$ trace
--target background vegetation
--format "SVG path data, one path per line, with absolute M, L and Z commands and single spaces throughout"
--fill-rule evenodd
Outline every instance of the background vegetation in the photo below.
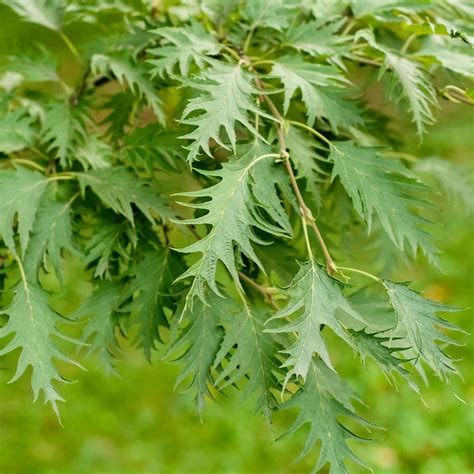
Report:
M 128 362 L 119 367 L 120 377 L 108 376 L 98 370 L 93 359 L 86 360 L 87 372 L 70 372 L 72 378 L 80 378 L 80 384 L 62 389 L 68 403 L 62 405 L 62 428 L 49 407 L 33 403 L 28 376 L 8 387 L 17 353 L 2 359 L 0 367 L 0 473 L 138 473 L 143 472 L 264 473 L 306 472 L 315 464 L 312 457 L 288 467 L 304 443 L 305 431 L 281 443 L 271 443 L 271 434 L 265 421 L 252 412 L 253 400 L 248 401 L 237 411 L 233 400 L 222 398 L 209 405 L 202 421 L 195 415 L 192 400 L 171 390 L 179 367 L 155 358 L 153 365 L 146 364 L 140 354 L 131 351 L 123 355 Z M 381 373 L 369 365 L 365 371 L 360 368 L 360 363 L 341 347 L 343 376 L 371 406 L 360 412 L 388 429 L 377 433 L 381 441 L 354 447 L 379 473 L 463 474 L 473 472 L 474 389 L 472 371 L 473 347 L 470 343 L 457 351 L 465 359 L 459 364 L 465 380 L 454 380 L 451 387 L 433 379 L 424 391 L 425 407 L 406 385 L 395 392 Z M 444 237 L 440 243 L 442 251 L 442 273 L 419 264 L 415 287 L 427 289 L 426 297 L 461 306 L 474 307 L 474 255 L 472 241 L 472 217 L 461 210 L 454 210 L 441 199 L 435 217 L 444 224 Z M 420 155 L 441 155 L 459 163 L 467 163 L 474 150 L 474 114 L 466 107 L 447 107 L 442 118 L 421 145 Z M 14 45 L 11 39 L 25 44 L 39 33 L 35 26 L 14 23 L 7 9 L 1 9 L 0 47 L 6 52 Z M 71 262 L 66 278 L 68 283 L 65 294 L 58 295 L 57 304 L 65 311 L 72 311 L 90 288 L 80 281 L 81 268 L 79 262 Z M 472 333 L 472 309 L 453 316 L 452 320 Z M 273 430 L 276 438 L 291 419 L 283 413 L 277 416 Z M 418 147 L 418 142 L 413 130 L 401 130 L 413 136 L 410 147 Z
M 64 393 L 68 403 L 62 405 L 62 428 L 49 407 L 31 403 L 32 396 L 28 376 L 13 385 L 5 385 L 11 376 L 16 354 L 2 362 L 0 373 L 0 472 L 5 473 L 176 473 L 191 472 L 214 473 L 264 473 L 308 472 L 315 460 L 309 457 L 302 462 L 288 467 L 305 441 L 305 431 L 280 443 L 271 443 L 271 435 L 265 420 L 253 413 L 252 399 L 235 411 L 235 400 L 220 398 L 218 403 L 210 403 L 202 421 L 195 415 L 192 400 L 172 390 L 179 367 L 155 359 L 153 366 L 146 364 L 141 354 L 131 352 L 125 355 L 128 362 L 119 368 L 120 377 L 108 376 L 98 370 L 92 358 L 85 362 L 89 372 L 73 374 L 81 383 L 64 387 Z M 376 472 L 391 474 L 467 474 L 473 472 L 474 381 L 472 375 L 474 348 L 466 335 L 467 346 L 457 351 L 465 359 L 459 364 L 465 380 L 454 379 L 451 387 L 434 379 L 423 389 L 426 408 L 406 385 L 395 391 L 379 371 L 370 365 L 365 372 L 349 352 L 340 355 L 346 359 L 338 366 L 345 369 L 344 377 L 371 404 L 366 410 L 368 418 L 376 420 L 388 431 L 377 433 L 381 442 L 353 446 L 374 466 Z M 472 219 L 461 210 L 454 212 L 450 209 L 437 215 L 443 221 L 445 238 L 441 241 L 443 274 L 422 265 L 418 268 L 416 286 L 427 289 L 427 296 L 441 301 L 474 308 L 473 276 L 474 272 L 474 255 L 472 241 Z M 474 148 L 474 116 L 468 109 L 463 116 L 458 109 L 447 113 L 421 146 L 424 153 L 442 155 L 458 162 L 468 162 Z M 89 288 L 78 285 L 78 268 L 72 264 L 68 276 L 68 293 L 60 299 L 72 310 Z M 472 310 L 466 310 L 452 319 L 472 334 Z M 282 432 L 290 418 L 280 414 L 274 426 L 275 437 Z M 467 405 L 460 402 L 455 396 L 462 398 Z

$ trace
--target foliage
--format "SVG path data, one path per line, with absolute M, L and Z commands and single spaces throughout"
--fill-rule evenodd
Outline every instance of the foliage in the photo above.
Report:
M 451 60 L 449 54 L 471 59 L 469 10 L 450 1 L 402 2 L 295 0 L 289 2 L 208 0 L 149 6 L 139 2 L 18 0 L 6 3 L 21 19 L 47 29 L 63 41 L 70 57 L 41 45 L 24 58 L 14 53 L 2 57 L 0 103 L 0 236 L 2 240 L 2 325 L 3 354 L 20 349 L 15 381 L 32 365 L 32 388 L 58 411 L 60 373 L 58 361 L 78 365 L 83 356 L 95 352 L 107 369 L 116 370 L 116 362 L 128 344 L 141 348 L 149 361 L 156 350 L 183 364 L 178 382 L 192 392 L 199 411 L 218 393 L 240 388 L 244 398 L 256 393 L 257 407 L 270 421 L 275 411 L 299 406 L 300 413 L 289 433 L 308 423 L 310 429 L 303 456 L 322 441 L 316 471 L 329 463 L 331 472 L 347 472 L 346 460 L 360 462 L 345 441 L 364 437 L 357 426 L 374 427 L 355 413 L 358 397 L 343 382 L 331 345 L 331 331 L 363 358 L 373 358 L 385 373 L 406 381 L 418 392 L 416 380 L 428 368 L 445 381 L 456 369 L 444 346 L 458 343 L 444 332 L 458 329 L 437 314 L 458 309 L 429 300 L 386 272 L 379 277 L 365 271 L 379 267 L 380 256 L 405 252 L 413 260 L 426 257 L 436 263 L 436 226 L 427 216 L 435 190 L 421 181 L 431 173 L 443 192 L 468 202 L 470 184 L 462 172 L 443 160 L 419 159 L 406 151 L 392 130 L 398 120 L 413 120 L 420 138 L 434 121 L 439 97 L 473 105 L 468 71 Z M 71 259 L 80 259 L 90 281 L 91 293 L 75 312 L 61 316 L 49 300 L 63 289 L 62 271 Z M 376 318 L 359 309 L 353 298 L 368 288 L 369 309 L 382 297 L 388 309 Z M 100 24 L 96 32 L 72 39 L 72 24 Z M 354 246 L 365 255 L 366 270 L 349 267 Z M 375 101 L 382 78 L 387 102 L 382 114 Z M 79 341 L 71 336 L 67 318 L 83 326 Z M 389 102 L 408 110 L 410 116 L 394 118 Z M 62 77 L 61 60 L 74 64 L 76 73 Z M 76 345 L 89 347 L 73 356 Z

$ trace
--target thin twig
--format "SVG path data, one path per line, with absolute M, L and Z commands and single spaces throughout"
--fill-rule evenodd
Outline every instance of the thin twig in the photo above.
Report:
M 247 53 L 254 31 L 254 28 L 251 28 L 246 38 L 243 48 L 244 53 Z
M 241 279 L 254 288 L 264 296 L 265 298 L 275 309 L 280 310 L 280 308 L 274 300 L 272 296 L 272 292 L 270 289 L 263 286 L 257 283 L 249 277 L 242 272 L 239 271 L 238 274 Z
M 351 19 L 348 23 L 345 28 L 342 32 L 341 35 L 343 36 L 348 35 L 355 25 L 356 25 L 356 21 L 353 19 Z
M 59 34 L 68 48 L 74 56 L 78 61 L 78 62 L 83 63 L 83 61 L 78 51 L 75 46 L 71 40 L 63 31 L 59 31 Z
M 417 37 L 417 36 L 414 32 L 413 34 L 408 37 L 408 38 L 405 42 L 400 51 L 401 54 L 405 54 L 406 53 L 413 42 Z
M 38 170 L 39 171 L 44 172 L 45 168 L 41 165 L 31 160 L 26 159 L 22 158 L 11 158 L 12 163 L 17 163 L 26 165 L 34 168 Z
M 69 98 L 69 102 L 71 106 L 76 107 L 78 104 L 80 99 L 84 94 L 86 90 L 88 77 L 91 71 L 90 67 L 88 66 L 83 74 L 81 78 L 81 80 L 77 88 L 77 92 L 74 94 Z
M 278 138 L 280 155 L 285 164 L 286 170 L 290 178 L 291 185 L 299 204 L 300 209 L 300 213 L 304 219 L 305 223 L 311 226 L 316 236 L 323 253 L 326 263 L 327 270 L 329 274 L 337 273 L 337 267 L 333 260 L 321 234 L 309 207 L 306 204 L 300 190 L 293 171 L 287 150 L 285 135 L 283 128 L 285 121 L 273 102 L 267 95 L 261 94 L 260 97 L 268 106 L 272 114 L 277 121 L 277 134 Z M 263 82 L 256 76 L 255 81 L 258 87 L 263 90 L 265 89 Z M 242 59 L 251 67 L 251 62 L 245 55 Z M 324 139 L 329 143 L 328 139 Z

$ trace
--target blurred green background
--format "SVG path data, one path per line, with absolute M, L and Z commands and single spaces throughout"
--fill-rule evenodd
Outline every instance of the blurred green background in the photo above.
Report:
M 93 359 L 86 360 L 87 372 L 74 371 L 69 374 L 79 381 L 61 389 L 68 402 L 61 406 L 63 428 L 59 425 L 51 409 L 38 403 L 32 405 L 32 395 L 27 376 L 11 386 L 6 384 L 12 374 L 15 357 L 3 358 L 0 368 L 0 473 L 188 473 L 291 473 L 308 472 L 314 464 L 316 452 L 297 464 L 290 465 L 304 444 L 305 430 L 290 438 L 273 443 L 271 432 L 264 419 L 254 414 L 252 400 L 237 408 L 236 396 L 220 397 L 217 403 L 210 403 L 201 422 L 195 414 L 191 397 L 172 390 L 179 366 L 156 359 L 152 365 L 147 364 L 138 352 L 124 354 L 126 362 L 119 366 L 120 377 L 106 375 L 97 368 Z M 457 338 L 468 345 L 455 349 L 454 354 L 464 359 L 459 364 L 465 380 L 454 379 L 450 387 L 434 379 L 422 391 L 426 407 L 416 394 L 403 384 L 396 390 L 375 367 L 369 365 L 366 371 L 350 353 L 338 353 L 338 366 L 346 379 L 358 392 L 369 407 L 360 407 L 360 413 L 387 430 L 374 433 L 376 439 L 373 443 L 354 444 L 357 453 L 379 473 L 467 474 L 473 472 L 474 389 L 472 371 L 473 347 L 467 334 Z M 414 284 L 432 298 L 465 307 L 474 307 L 474 263 L 472 218 L 462 210 L 444 204 L 441 197 L 437 217 L 442 223 L 442 273 L 420 263 L 410 274 L 400 274 L 401 279 L 416 276 Z M 461 163 L 468 161 L 474 148 L 473 114 L 466 108 L 450 106 L 417 152 L 423 155 L 440 155 Z M 87 287 L 77 282 L 78 268 L 71 267 L 68 273 L 68 289 L 58 302 L 59 306 L 74 308 Z M 467 331 L 472 332 L 472 310 L 466 310 L 449 316 Z M 273 430 L 276 438 L 291 421 L 294 413 L 277 414 Z M 363 472 L 353 466 L 353 472 Z
M 67 374 L 78 382 L 61 388 L 67 402 L 61 405 L 62 427 L 51 410 L 39 402 L 33 405 L 29 379 L 25 377 L 10 386 L 6 384 L 13 374 L 17 353 L 0 360 L 0 473 L 298 473 L 308 472 L 315 463 L 316 451 L 297 464 L 291 464 L 304 445 L 306 432 L 302 428 L 296 436 L 277 442 L 272 442 L 291 422 L 295 413 L 276 414 L 272 433 L 264 419 L 253 413 L 253 400 L 238 406 L 237 394 L 210 403 L 201 421 L 195 414 L 191 396 L 172 390 L 179 367 L 162 361 L 158 354 L 152 365 L 147 364 L 140 353 L 131 351 L 124 354 L 125 363 L 119 365 L 120 377 L 106 375 L 97 368 L 94 359 L 85 360 L 87 372 L 65 368 Z M 474 423 L 473 346 L 469 335 L 458 335 L 458 339 L 467 345 L 453 350 L 454 355 L 464 359 L 458 364 L 465 380 L 454 379 L 449 387 L 436 380 L 422 390 L 425 403 L 404 384 L 396 390 L 373 365 L 363 368 L 359 361 L 346 351 L 337 354 L 337 363 L 344 377 L 368 405 L 359 407 L 361 414 L 388 431 L 375 431 L 375 442 L 352 445 L 356 451 L 377 473 L 398 474 L 466 474 L 474 472 Z M 419 263 L 411 272 L 399 274 L 400 279 L 414 279 L 415 288 L 426 290 L 427 297 L 464 307 L 474 307 L 474 254 L 472 217 L 463 210 L 445 203 L 441 195 L 436 216 L 443 226 L 440 240 L 442 272 Z M 472 158 L 474 147 L 474 115 L 468 106 L 449 106 L 440 116 L 440 120 L 420 146 L 412 130 L 405 131 L 411 138 L 407 150 L 422 156 L 441 156 L 465 165 Z M 66 292 L 57 303 L 64 309 L 74 309 L 88 288 L 77 280 L 79 269 L 73 266 L 68 270 Z M 472 334 L 472 309 L 450 315 L 450 319 Z M 1 48 L 5 53 L 11 45 L 11 22 L 5 21 L 0 37 Z M 31 41 L 18 33 L 15 38 L 21 43 Z M 362 472 L 357 466 L 351 466 L 353 472 Z M 2 19 L 8 17 L 2 9 Z

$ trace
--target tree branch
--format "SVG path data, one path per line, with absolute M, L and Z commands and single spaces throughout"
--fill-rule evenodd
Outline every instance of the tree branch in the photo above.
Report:
M 277 133 L 279 145 L 279 151 L 287 172 L 290 178 L 291 185 L 297 198 L 300 209 L 300 213 L 304 219 L 305 223 L 311 226 L 316 236 L 326 261 L 326 267 L 329 274 L 333 274 L 337 272 L 337 267 L 332 258 L 310 209 L 306 204 L 299 188 L 290 160 L 286 145 L 285 133 L 283 128 L 285 121 L 273 102 L 267 95 L 261 94 L 259 98 L 267 104 L 272 114 L 277 121 Z M 265 89 L 264 83 L 256 76 L 255 81 L 258 87 L 263 90 Z M 242 58 L 249 67 L 252 68 L 252 64 L 247 56 Z
M 273 298 L 273 291 L 269 288 L 267 288 L 257 283 L 248 276 L 243 273 L 239 271 L 238 274 L 240 278 L 259 292 L 264 296 L 264 297 L 275 309 L 280 310 L 280 308 Z

